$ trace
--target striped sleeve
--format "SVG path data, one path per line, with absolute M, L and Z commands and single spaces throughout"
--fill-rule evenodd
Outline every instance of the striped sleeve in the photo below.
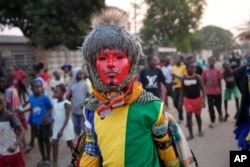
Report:
M 152 129 L 153 137 L 156 144 L 157 149 L 160 161 L 164 166 L 173 167 L 178 167 L 182 164 L 189 164 L 190 162 L 191 153 L 187 142 L 186 141 L 184 136 L 179 126 L 176 124 L 174 119 L 172 115 L 168 113 L 164 113 L 163 108 L 162 106 L 161 108 L 161 112 L 159 112 L 159 116 L 158 119 L 154 125 Z

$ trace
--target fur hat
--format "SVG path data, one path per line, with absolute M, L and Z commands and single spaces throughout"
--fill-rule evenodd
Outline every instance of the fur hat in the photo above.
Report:
M 143 54 L 141 45 L 141 41 L 139 37 L 135 34 L 131 34 L 129 31 L 129 18 L 128 14 L 124 11 L 118 8 L 114 7 L 107 7 L 102 10 L 98 13 L 94 14 L 91 20 L 92 24 L 92 30 L 87 36 L 83 44 L 82 49 L 83 55 L 86 62 L 89 67 L 90 76 L 93 82 L 94 87 L 100 91 L 104 91 L 105 92 L 113 90 L 120 90 L 128 84 L 135 75 L 139 59 Z M 101 50 L 105 49 L 103 48 L 121 49 L 127 53 L 129 58 L 133 62 L 129 74 L 119 86 L 108 86 L 103 83 L 100 78 L 98 74 L 94 65 L 96 59 Z

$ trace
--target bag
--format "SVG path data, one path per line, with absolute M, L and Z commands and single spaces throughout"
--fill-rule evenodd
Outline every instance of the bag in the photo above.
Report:
M 72 158 L 70 167 L 79 167 L 81 157 L 84 151 L 85 142 L 86 140 L 85 141 L 86 137 L 85 134 L 83 134 L 79 136 L 78 140 L 73 149 L 72 154 Z

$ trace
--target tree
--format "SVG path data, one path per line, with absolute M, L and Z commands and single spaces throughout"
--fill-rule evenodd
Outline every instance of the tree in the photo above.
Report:
M 149 7 L 145 18 L 143 22 L 144 26 L 141 30 L 142 37 L 145 43 L 152 43 L 160 45 L 165 45 L 169 41 L 173 41 L 187 35 L 191 30 L 195 30 L 197 28 L 198 24 L 203 12 L 205 4 L 205 0 L 145 0 Z
M 240 33 L 237 37 L 239 40 L 244 41 L 249 41 L 250 39 L 250 21 L 248 21 L 244 26 L 244 27 L 239 28 Z
M 233 34 L 228 30 L 224 29 L 220 27 L 214 26 L 209 25 L 201 29 L 199 32 L 202 43 L 203 48 L 206 49 L 212 50 L 215 55 L 218 56 L 222 53 L 228 51 L 234 47 L 235 43 L 235 42 L 233 38 Z
M 90 25 L 90 16 L 94 11 L 98 10 L 104 6 L 104 0 L 85 0 L 87 1 L 79 0 L 24 0 L 20 1 L 16 0 L 0 0 L 0 24 L 5 25 L 12 27 L 12 26 L 19 27 L 25 36 L 30 39 L 31 42 L 35 47 L 52 48 L 59 45 L 64 45 L 69 48 L 74 49 L 81 45 L 82 38 L 88 30 Z
M 198 52 L 202 50 L 203 48 L 202 41 L 200 36 L 199 31 L 194 31 L 196 32 L 191 33 L 190 38 L 189 37 L 191 47 L 193 52 Z

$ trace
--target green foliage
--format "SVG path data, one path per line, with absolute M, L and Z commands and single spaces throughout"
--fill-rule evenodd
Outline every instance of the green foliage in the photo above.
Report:
M 151 43 L 163 46 L 166 44 L 165 41 L 173 41 L 176 39 L 180 39 L 181 37 L 185 37 L 189 34 L 190 30 L 193 30 L 197 28 L 198 24 L 203 12 L 205 4 L 205 0 L 144 0 L 149 6 L 146 16 L 143 22 L 145 26 L 141 30 L 142 37 L 145 43 Z M 188 43 L 184 39 L 181 43 Z
M 233 41 L 233 36 L 231 32 L 222 28 L 215 26 L 207 26 L 203 28 L 199 31 L 199 32 L 202 43 L 203 48 L 205 49 L 209 49 L 213 51 L 215 55 L 217 55 L 224 52 L 229 50 L 233 48 L 235 44 L 234 39 Z
M 16 0 L 0 0 L 0 23 L 3 25 L 14 26 L 19 27 L 25 36 L 30 39 L 32 44 L 37 47 L 50 48 L 60 45 L 64 45 L 71 49 L 75 49 L 80 46 L 83 40 L 82 38 L 87 32 L 89 28 L 90 24 L 90 15 L 95 11 L 99 9 L 104 6 L 104 0 L 37 0 L 24 0 L 20 1 Z
M 189 53 L 193 50 L 192 49 L 190 42 L 190 35 L 185 35 L 187 36 L 183 36 L 182 38 L 177 38 L 174 40 L 175 46 L 177 50 L 183 53 Z
M 192 49 L 193 52 L 202 50 L 203 48 L 203 43 L 201 39 L 200 35 L 198 31 L 195 32 L 191 34 L 189 39 L 190 43 L 190 45 Z

